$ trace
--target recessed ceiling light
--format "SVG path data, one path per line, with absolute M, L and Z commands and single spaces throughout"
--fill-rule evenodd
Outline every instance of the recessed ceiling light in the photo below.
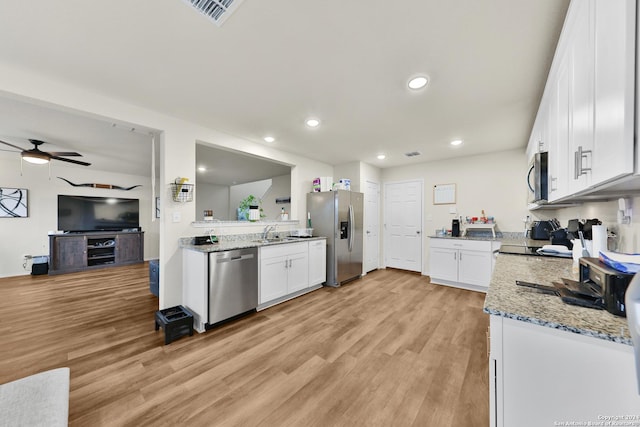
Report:
M 382 160 L 386 158 L 386 155 L 384 154 L 379 154 L 378 156 L 377 154 L 377 159 Z
M 458 146 L 462 144 L 464 142 L 461 140 L 454 140 L 450 142 L 450 145 L 454 146 Z
M 264 136 L 264 141 L 268 143 L 271 143 L 275 141 L 275 138 L 271 136 L 266 136 L 265 138 Z
M 198 171 L 203 172 L 207 170 L 206 167 L 202 166 L 200 166 L 199 168 L 198 166 Z
M 320 122 L 319 120 L 314 118 L 309 118 L 311 119 L 307 119 L 305 123 L 306 123 L 307 126 L 314 128 L 318 126 L 319 126 Z
M 408 83 L 408 87 L 413 90 L 418 90 L 423 88 L 427 85 L 429 81 L 428 77 L 424 76 L 417 76 L 412 78 L 411 78 Z

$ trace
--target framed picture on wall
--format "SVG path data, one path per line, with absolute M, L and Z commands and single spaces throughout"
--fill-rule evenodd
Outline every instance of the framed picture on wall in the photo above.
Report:
M 434 185 L 433 196 L 433 205 L 442 204 L 456 204 L 456 184 L 440 184 L 438 185 Z
M 28 210 L 27 189 L 7 188 L 0 187 L 0 218 L 23 218 L 28 217 Z

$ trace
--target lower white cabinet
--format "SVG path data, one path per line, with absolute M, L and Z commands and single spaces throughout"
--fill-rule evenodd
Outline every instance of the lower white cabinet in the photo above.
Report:
M 260 247 L 260 295 L 259 302 L 262 304 L 308 287 L 309 281 L 309 263 L 308 242 Z
M 632 346 L 493 315 L 490 318 L 490 356 L 489 360 L 490 412 L 490 427 L 531 427 L 565 425 L 640 425 L 640 401 L 635 376 L 635 364 Z
M 326 282 L 326 240 L 322 239 L 322 240 L 309 241 L 309 286 L 319 285 Z
M 430 238 L 430 278 L 432 283 L 442 284 L 482 291 L 486 291 L 489 285 L 494 263 L 494 251 L 499 248 L 499 242 L 474 240 L 454 239 Z

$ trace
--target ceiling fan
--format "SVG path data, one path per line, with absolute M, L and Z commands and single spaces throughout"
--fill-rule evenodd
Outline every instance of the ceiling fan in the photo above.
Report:
M 58 160 L 80 165 L 85 166 L 90 166 L 90 163 L 76 160 L 64 158 L 66 157 L 83 156 L 76 152 L 49 152 L 41 151 L 38 147 L 46 142 L 34 139 L 28 139 L 35 147 L 29 150 L 28 150 L 4 141 L 0 140 L 0 143 L 10 146 L 21 151 L 21 156 L 25 161 L 36 164 L 43 164 L 47 163 L 51 160 Z

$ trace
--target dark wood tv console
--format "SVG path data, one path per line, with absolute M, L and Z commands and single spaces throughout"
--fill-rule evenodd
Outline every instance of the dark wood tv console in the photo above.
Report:
M 91 232 L 89 233 L 77 233 L 57 234 L 49 236 L 50 253 L 49 266 L 49 274 L 57 274 L 81 271 L 90 269 L 139 263 L 144 261 L 144 232 Z

